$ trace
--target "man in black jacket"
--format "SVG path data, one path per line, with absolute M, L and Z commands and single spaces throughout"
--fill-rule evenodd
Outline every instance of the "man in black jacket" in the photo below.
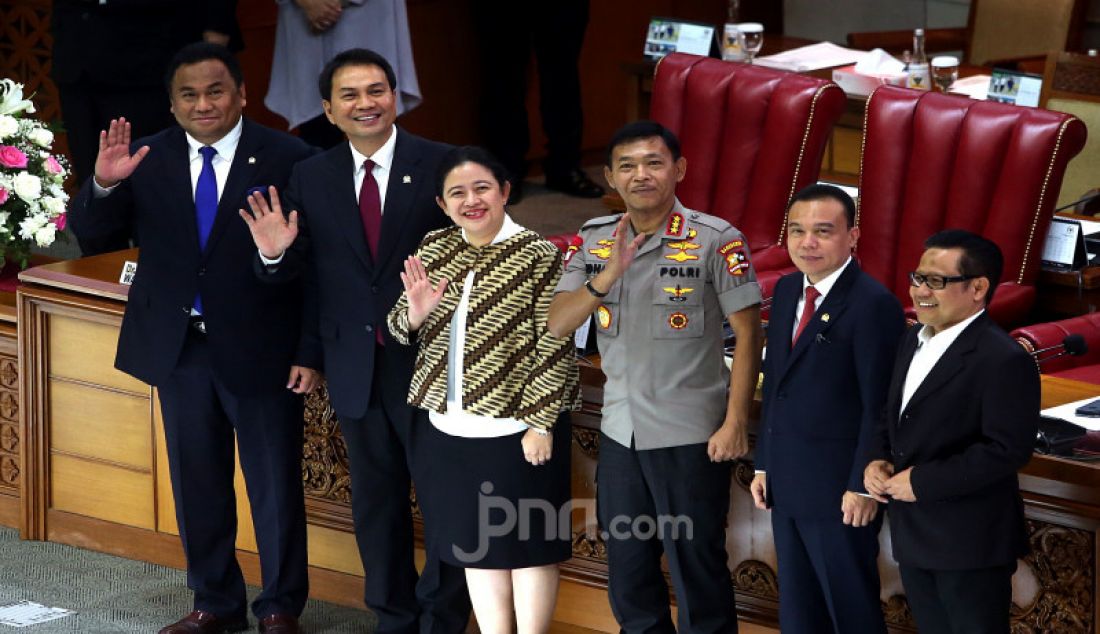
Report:
M 1009 632 L 1012 574 L 1028 546 L 1017 472 L 1029 461 L 1037 430 L 1040 402 L 1040 383 L 1034 360 L 984 313 L 1002 274 L 1003 258 L 995 243 L 963 230 L 945 230 L 930 237 L 916 270 L 910 274 L 910 293 L 920 324 L 911 328 L 901 342 L 887 398 L 885 416 L 864 474 L 866 490 L 880 501 L 887 501 L 893 549 L 914 617 L 921 632 Z
M 128 299 L 116 356 L 117 368 L 159 389 L 177 518 L 188 564 L 188 585 L 195 592 L 194 612 L 161 633 L 237 631 L 248 627 L 245 585 L 235 556 L 236 510 L 233 483 L 235 442 L 249 493 L 263 575 L 263 591 L 251 606 L 263 633 L 297 632 L 297 620 L 308 594 L 305 519 L 301 471 L 302 439 L 302 395 L 316 384 L 320 352 L 299 346 L 302 299 L 298 286 L 272 286 L 257 279 L 253 271 L 254 247 L 247 228 L 236 215 L 250 191 L 285 184 L 293 164 L 310 155 L 312 150 L 297 139 L 244 120 L 245 89 L 237 62 L 225 47 L 198 42 L 181 49 L 169 66 L 171 108 L 179 125 L 130 145 L 130 123 L 116 119 L 101 135 L 94 177 L 85 182 L 69 213 L 73 230 L 81 240 L 128 233 L 141 242 L 138 267 Z

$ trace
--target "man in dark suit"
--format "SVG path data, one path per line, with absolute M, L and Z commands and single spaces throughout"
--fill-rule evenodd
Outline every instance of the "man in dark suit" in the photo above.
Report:
M 71 226 L 82 240 L 128 232 L 141 241 L 138 268 L 131 288 L 118 345 L 116 367 L 159 389 L 178 524 L 188 564 L 188 585 L 195 593 L 194 612 L 161 633 L 238 631 L 248 627 L 244 579 L 235 557 L 234 436 L 250 499 L 263 577 L 263 590 L 251 606 L 263 633 L 298 632 L 297 620 L 308 594 L 305 518 L 301 471 L 302 440 L 302 394 L 316 384 L 320 353 L 299 345 L 302 298 L 298 286 L 274 287 L 257 279 L 252 268 L 256 249 L 237 213 L 250 190 L 285 184 L 293 164 L 311 154 L 311 149 L 297 139 L 244 120 L 245 89 L 237 62 L 224 47 L 199 42 L 182 48 L 169 66 L 171 108 L 179 125 L 130 145 L 129 122 L 116 119 L 101 136 L 94 177 L 84 184 L 70 211 Z
M 1012 576 L 1018 559 L 1028 551 L 1024 514 L 1016 473 L 1030 458 L 1037 431 L 1041 388 L 1034 360 L 984 313 L 1002 273 L 1003 260 L 999 247 L 985 238 L 963 230 L 946 230 L 929 237 L 916 271 L 910 274 L 910 293 L 920 324 L 910 329 L 902 341 L 894 369 L 883 421 L 865 471 L 865 488 L 881 501 L 888 501 L 893 551 L 913 614 L 921 632 L 1005 633 L 1009 630 Z
M 57 86 L 76 177 L 83 180 L 92 175 L 97 152 L 96 135 L 114 118 L 125 117 L 138 137 L 150 135 L 172 125 L 173 121 L 165 106 L 163 78 L 166 65 L 178 49 L 188 43 L 203 40 L 239 49 L 241 40 L 236 18 L 236 0 L 161 0 L 155 3 L 142 0 L 54 0 L 51 7 L 50 26 L 53 37 L 51 75 Z
M 352 509 L 358 547 L 366 571 L 365 602 L 378 616 L 378 632 L 462 632 L 470 612 L 463 571 L 430 558 L 418 580 L 415 567 L 410 500 L 410 473 L 415 474 L 416 426 L 429 424 L 407 401 L 416 351 L 393 340 L 385 327 L 385 317 L 403 291 L 399 273 L 426 233 L 450 223 L 435 202 L 436 167 L 449 147 L 413 135 L 396 127 L 396 80 L 390 64 L 376 52 L 354 48 L 336 55 L 323 69 L 319 82 L 324 110 L 330 121 L 344 132 L 349 141 L 296 166 L 281 206 L 273 191 L 271 209 L 260 196 L 251 197 L 253 215 L 243 212 L 259 249 L 260 275 L 274 281 L 305 275 L 316 313 L 330 398 L 347 445 L 352 482 Z
M 881 523 L 876 504 L 863 490 L 863 459 L 885 402 L 889 373 L 905 323 L 899 302 L 886 288 L 862 271 L 851 256 L 859 237 L 853 200 L 840 188 L 813 184 L 794 196 L 789 206 L 787 246 L 792 260 L 801 272 L 782 277 L 774 292 L 764 373 L 762 415 L 755 456 L 757 473 L 751 486 L 756 506 L 771 509 L 780 583 L 780 624 L 784 633 L 886 632 L 879 600 L 878 533 Z

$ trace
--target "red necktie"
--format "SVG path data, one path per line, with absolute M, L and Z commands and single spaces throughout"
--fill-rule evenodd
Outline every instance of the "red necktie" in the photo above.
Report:
M 374 162 L 367 158 L 363 163 L 364 175 L 359 195 L 359 208 L 366 238 L 372 259 L 376 258 L 380 235 L 382 213 L 380 195 L 377 183 L 372 173 Z
M 381 227 L 381 205 L 380 194 L 377 183 L 373 175 L 372 170 L 375 164 L 369 158 L 363 161 L 364 175 L 359 195 L 359 209 L 367 243 L 372 259 L 376 261 Z M 375 327 L 377 345 L 384 345 L 381 327 Z
M 805 300 L 803 310 L 798 323 L 796 331 L 792 340 L 792 344 L 796 341 L 811 320 L 816 309 L 816 301 L 821 293 L 812 285 L 805 288 Z

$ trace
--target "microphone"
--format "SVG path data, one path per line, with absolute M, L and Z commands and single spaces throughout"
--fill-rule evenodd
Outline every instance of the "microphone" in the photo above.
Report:
M 1081 356 L 1088 352 L 1088 346 L 1083 336 L 1079 334 L 1071 334 L 1066 336 L 1060 344 L 1036 350 L 1031 354 L 1039 364 L 1063 356 Z M 1041 354 L 1061 348 L 1061 352 L 1043 358 L 1039 358 Z
M 1084 213 L 1088 206 L 1087 204 L 1100 197 L 1100 191 L 1092 190 L 1081 198 L 1072 202 L 1055 209 L 1054 214 L 1067 209 L 1074 208 L 1075 213 L 1076 212 Z M 1076 207 L 1084 204 L 1084 206 L 1079 211 Z

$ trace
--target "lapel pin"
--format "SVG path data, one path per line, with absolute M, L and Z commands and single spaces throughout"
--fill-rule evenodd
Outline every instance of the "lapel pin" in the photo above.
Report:
M 827 323 L 829 322 L 830 318 L 830 314 L 828 313 L 823 313 L 821 316 L 821 321 Z
M 412 179 L 410 175 L 404 175 L 402 181 L 404 184 L 408 184 L 412 183 Z
M 251 164 L 255 164 L 256 162 L 256 158 L 250 156 L 248 159 L 248 163 Z

